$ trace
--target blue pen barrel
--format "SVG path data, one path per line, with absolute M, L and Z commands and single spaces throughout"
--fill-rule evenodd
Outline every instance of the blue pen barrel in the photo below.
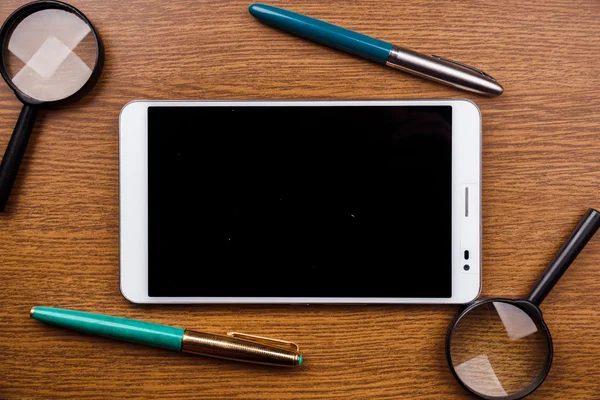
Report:
M 71 310 L 42 307 L 33 307 L 30 313 L 34 319 L 61 327 L 72 329 L 82 332 L 131 342 L 181 351 L 184 329 L 163 325 L 117 317 Z
M 272 6 L 261 4 L 254 4 L 249 7 L 249 13 L 264 23 L 305 38 L 360 56 L 367 58 L 382 64 L 386 64 L 392 48 L 392 44 L 331 24 L 309 17 Z

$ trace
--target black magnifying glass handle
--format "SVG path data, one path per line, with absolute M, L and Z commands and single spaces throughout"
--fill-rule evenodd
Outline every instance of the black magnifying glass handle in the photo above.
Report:
M 533 287 L 528 296 L 528 300 L 534 304 L 539 306 L 545 298 L 579 254 L 600 227 L 600 213 L 590 207 L 585 214 L 567 240 L 561 247 L 544 272 Z
M 22 109 L 0 165 L 0 211 L 4 211 L 19 168 L 33 129 L 38 110 L 37 107 L 25 104 Z

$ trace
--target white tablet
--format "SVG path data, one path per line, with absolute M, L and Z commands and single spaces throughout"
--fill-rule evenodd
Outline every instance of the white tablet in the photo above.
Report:
M 136 101 L 125 105 L 120 116 L 120 279 L 122 295 L 134 303 L 466 303 L 478 297 L 481 278 L 481 116 L 475 104 L 467 100 L 412 100 L 400 101 Z

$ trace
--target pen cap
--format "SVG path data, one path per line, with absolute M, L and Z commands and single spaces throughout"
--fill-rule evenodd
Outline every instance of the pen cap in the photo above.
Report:
M 302 355 L 299 354 L 297 346 L 288 342 L 278 341 L 272 339 L 255 337 L 248 335 L 243 335 L 244 339 L 235 336 L 240 334 L 231 334 L 227 336 L 216 335 L 185 330 L 182 342 L 182 351 L 190 353 L 221 358 L 252 363 L 279 366 L 286 366 L 290 367 L 299 366 L 302 362 Z

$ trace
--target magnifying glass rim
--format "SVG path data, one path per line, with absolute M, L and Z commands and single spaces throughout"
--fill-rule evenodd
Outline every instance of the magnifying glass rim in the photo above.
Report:
M 526 300 L 517 300 L 502 298 L 492 298 L 475 302 L 467 306 L 455 319 L 450 328 L 446 337 L 446 355 L 448 364 L 453 375 L 459 384 L 472 393 L 486 400 L 515 400 L 520 399 L 534 392 L 545 380 L 551 368 L 553 357 L 553 345 L 549 330 L 538 307 L 532 303 Z M 460 378 L 456 372 L 451 360 L 451 346 L 453 333 L 461 319 L 473 309 L 487 303 L 493 302 L 502 302 L 510 304 L 526 312 L 529 317 L 540 323 L 546 336 L 548 347 L 548 354 L 543 368 L 533 382 L 520 391 L 506 396 L 488 396 L 475 391 L 467 386 Z
M 0 74 L 22 103 L 36 106 L 43 105 L 57 105 L 69 102 L 77 98 L 91 88 L 97 81 L 102 71 L 104 60 L 104 49 L 103 44 L 95 28 L 91 22 L 83 13 L 73 6 L 57 0 L 39 0 L 24 5 L 15 10 L 6 20 L 0 28 L 0 68 Z M 4 53 L 7 47 L 10 36 L 18 24 L 22 22 L 25 18 L 37 12 L 46 9 L 57 9 L 66 11 L 74 14 L 85 22 L 90 27 L 96 43 L 96 61 L 90 77 L 85 84 L 74 93 L 67 97 L 62 99 L 51 101 L 43 101 L 35 99 L 29 96 L 22 91 L 13 83 L 12 79 L 8 74 L 8 70 Z

